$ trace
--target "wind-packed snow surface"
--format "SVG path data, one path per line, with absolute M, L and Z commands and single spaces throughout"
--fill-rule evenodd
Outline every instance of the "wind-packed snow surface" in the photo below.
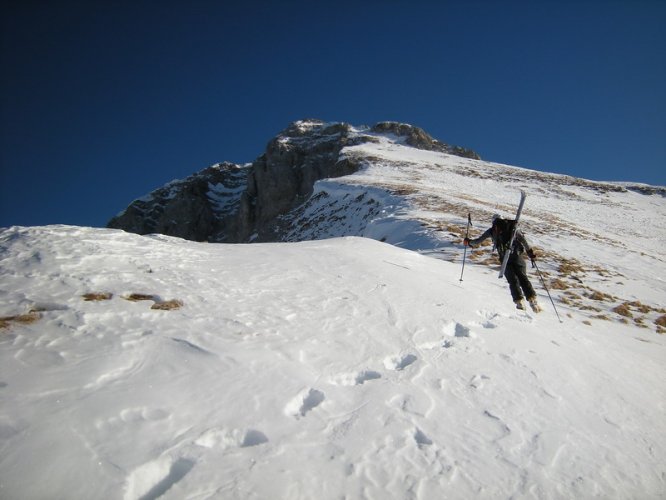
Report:
M 51 226 L 3 229 L 0 233 L 0 317 L 14 316 L 0 332 L 0 497 L 4 499 L 455 499 L 664 498 L 666 490 L 666 339 L 652 330 L 610 321 L 589 321 L 581 310 L 557 304 L 564 322 L 559 323 L 533 271 L 529 271 L 545 311 L 538 315 L 513 309 L 504 281 L 496 280 L 496 270 L 468 263 L 461 283 L 462 249 L 455 263 L 369 239 L 352 237 L 297 243 L 233 245 L 195 243 L 161 236 L 142 237 L 114 230 Z M 647 294 L 654 302 L 665 295 L 655 277 Z M 173 304 L 174 309 L 152 309 L 153 304 Z M 641 262 L 622 262 L 629 272 Z M 609 292 L 623 285 L 606 283 Z M 93 292 L 100 300 L 83 300 Z

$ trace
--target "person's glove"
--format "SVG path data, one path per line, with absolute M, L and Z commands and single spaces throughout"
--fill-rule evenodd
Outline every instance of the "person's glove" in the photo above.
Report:
M 463 242 L 464 246 L 468 246 L 472 247 L 471 246 L 469 238 L 465 237 L 467 238 L 464 238 Z
M 536 255 L 533 249 L 529 249 L 527 252 L 527 254 L 531 261 L 534 262 L 536 261 Z

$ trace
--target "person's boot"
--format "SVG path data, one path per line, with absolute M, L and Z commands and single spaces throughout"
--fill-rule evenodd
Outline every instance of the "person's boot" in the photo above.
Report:
M 538 313 L 542 311 L 542 309 L 538 303 L 536 297 L 530 297 L 532 298 L 528 299 L 530 305 L 532 309 L 535 313 Z
M 521 310 L 525 310 L 525 308 L 524 303 L 522 299 L 518 299 L 513 302 L 516 304 L 516 308 Z

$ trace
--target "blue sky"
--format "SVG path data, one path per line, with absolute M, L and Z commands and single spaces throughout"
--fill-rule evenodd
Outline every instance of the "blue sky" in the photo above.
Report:
M 483 1 L 273 1 L 135 0 L 70 2 L 66 1 L 5 0 L 2 4 L 0 171 L 0 226 L 63 223 L 99 227 L 135 199 L 175 178 L 182 178 L 220 161 L 250 162 L 262 153 L 268 140 L 297 118 L 316 118 L 362 125 L 391 119 L 419 126 L 441 141 L 474 149 L 486 160 L 594 179 L 666 184 L 666 2 L 641 0 Z

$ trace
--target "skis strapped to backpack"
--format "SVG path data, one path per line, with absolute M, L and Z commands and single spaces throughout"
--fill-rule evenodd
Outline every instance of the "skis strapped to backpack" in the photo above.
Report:
M 516 234 L 518 227 L 520 217 L 526 197 L 525 191 L 521 190 L 521 196 L 512 231 L 511 230 L 511 235 L 507 249 L 505 250 L 498 278 L 502 278 L 504 275 L 510 254 L 511 254 Z

